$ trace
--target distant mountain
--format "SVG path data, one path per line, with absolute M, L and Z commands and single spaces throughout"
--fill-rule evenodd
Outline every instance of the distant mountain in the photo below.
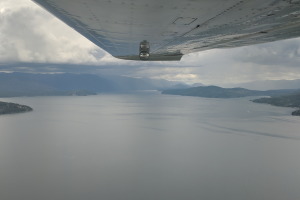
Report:
M 161 90 L 171 88 L 180 83 L 163 80 L 147 79 L 143 79 L 120 76 L 101 76 L 89 74 L 71 74 L 67 73 L 61 74 L 41 74 L 19 73 L 0 73 L 0 97 L 27 96 L 38 96 L 61 95 L 88 95 L 96 93 L 111 92 L 119 92 L 141 90 Z
M 270 90 L 266 91 L 250 90 L 242 88 L 223 88 L 215 86 L 203 86 L 201 87 L 194 87 L 186 89 L 177 89 L 165 90 L 161 93 L 164 94 L 180 95 L 185 96 L 194 96 L 212 98 L 234 98 L 250 96 L 276 96 L 291 93 L 296 91 L 294 90 Z
M 297 80 L 270 80 L 258 81 L 250 82 L 246 83 L 238 84 L 239 87 L 241 87 L 254 90 L 269 90 L 288 89 L 300 89 L 300 79 L 295 79 Z M 231 87 L 233 86 L 235 85 L 231 85 Z
M 195 83 L 191 85 L 193 86 L 192 87 L 206 86 L 204 84 L 200 83 Z
M 253 102 L 260 103 L 265 103 L 277 106 L 290 107 L 296 107 L 300 108 L 300 92 L 298 93 L 287 95 L 274 97 L 268 98 L 262 98 L 253 100 Z M 300 110 L 299 110 L 292 112 L 292 115 L 296 115 L 300 116 Z

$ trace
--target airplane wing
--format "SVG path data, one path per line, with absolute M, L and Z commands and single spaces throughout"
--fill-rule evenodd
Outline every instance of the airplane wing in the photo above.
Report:
M 150 0 L 38 0 L 33 0 L 100 47 L 108 52 L 113 56 L 118 58 L 130 60 L 140 60 L 141 45 L 144 40 L 150 45 L 149 52 L 141 52 L 146 56 L 150 56 L 145 60 L 180 60 L 183 55 L 193 52 L 216 48 L 225 48 L 236 47 L 267 42 L 291 38 L 300 36 L 300 0 Z

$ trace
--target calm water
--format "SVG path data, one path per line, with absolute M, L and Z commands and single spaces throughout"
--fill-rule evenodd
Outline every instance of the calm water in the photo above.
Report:
M 82 97 L 45 97 L 0 99 L 28 105 L 34 107 L 34 112 L 29 113 L 0 116 L 0 200 L 166 200 L 254 200 L 295 200 L 300 198 L 300 117 L 289 116 L 293 109 L 251 103 L 248 98 L 236 99 L 214 99 L 161 95 L 157 93 L 139 93 L 141 94 L 105 95 Z

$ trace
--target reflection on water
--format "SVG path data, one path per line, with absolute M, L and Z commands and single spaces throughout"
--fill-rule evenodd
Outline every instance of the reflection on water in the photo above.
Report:
M 151 200 L 155 199 L 170 200 L 228 199 L 232 200 L 249 199 L 280 199 L 291 200 L 300 199 L 300 162 L 299 158 L 300 146 L 300 118 L 290 116 L 291 109 L 251 103 L 247 98 L 237 99 L 211 99 L 162 95 L 154 93 L 124 95 L 103 95 L 84 97 L 44 97 L 1 99 L 33 106 L 34 112 L 22 114 L 0 116 L 0 200 L 19 199 L 42 200 L 70 200 L 95 199 L 114 200 L 118 199 L 139 200 Z

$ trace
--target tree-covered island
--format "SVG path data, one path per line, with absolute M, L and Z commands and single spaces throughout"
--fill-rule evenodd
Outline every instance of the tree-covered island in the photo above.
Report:
M 13 103 L 1 102 L 0 100 L 0 115 L 4 114 L 8 114 L 19 113 L 28 112 L 34 110 L 31 107 L 24 105 L 17 104 Z

